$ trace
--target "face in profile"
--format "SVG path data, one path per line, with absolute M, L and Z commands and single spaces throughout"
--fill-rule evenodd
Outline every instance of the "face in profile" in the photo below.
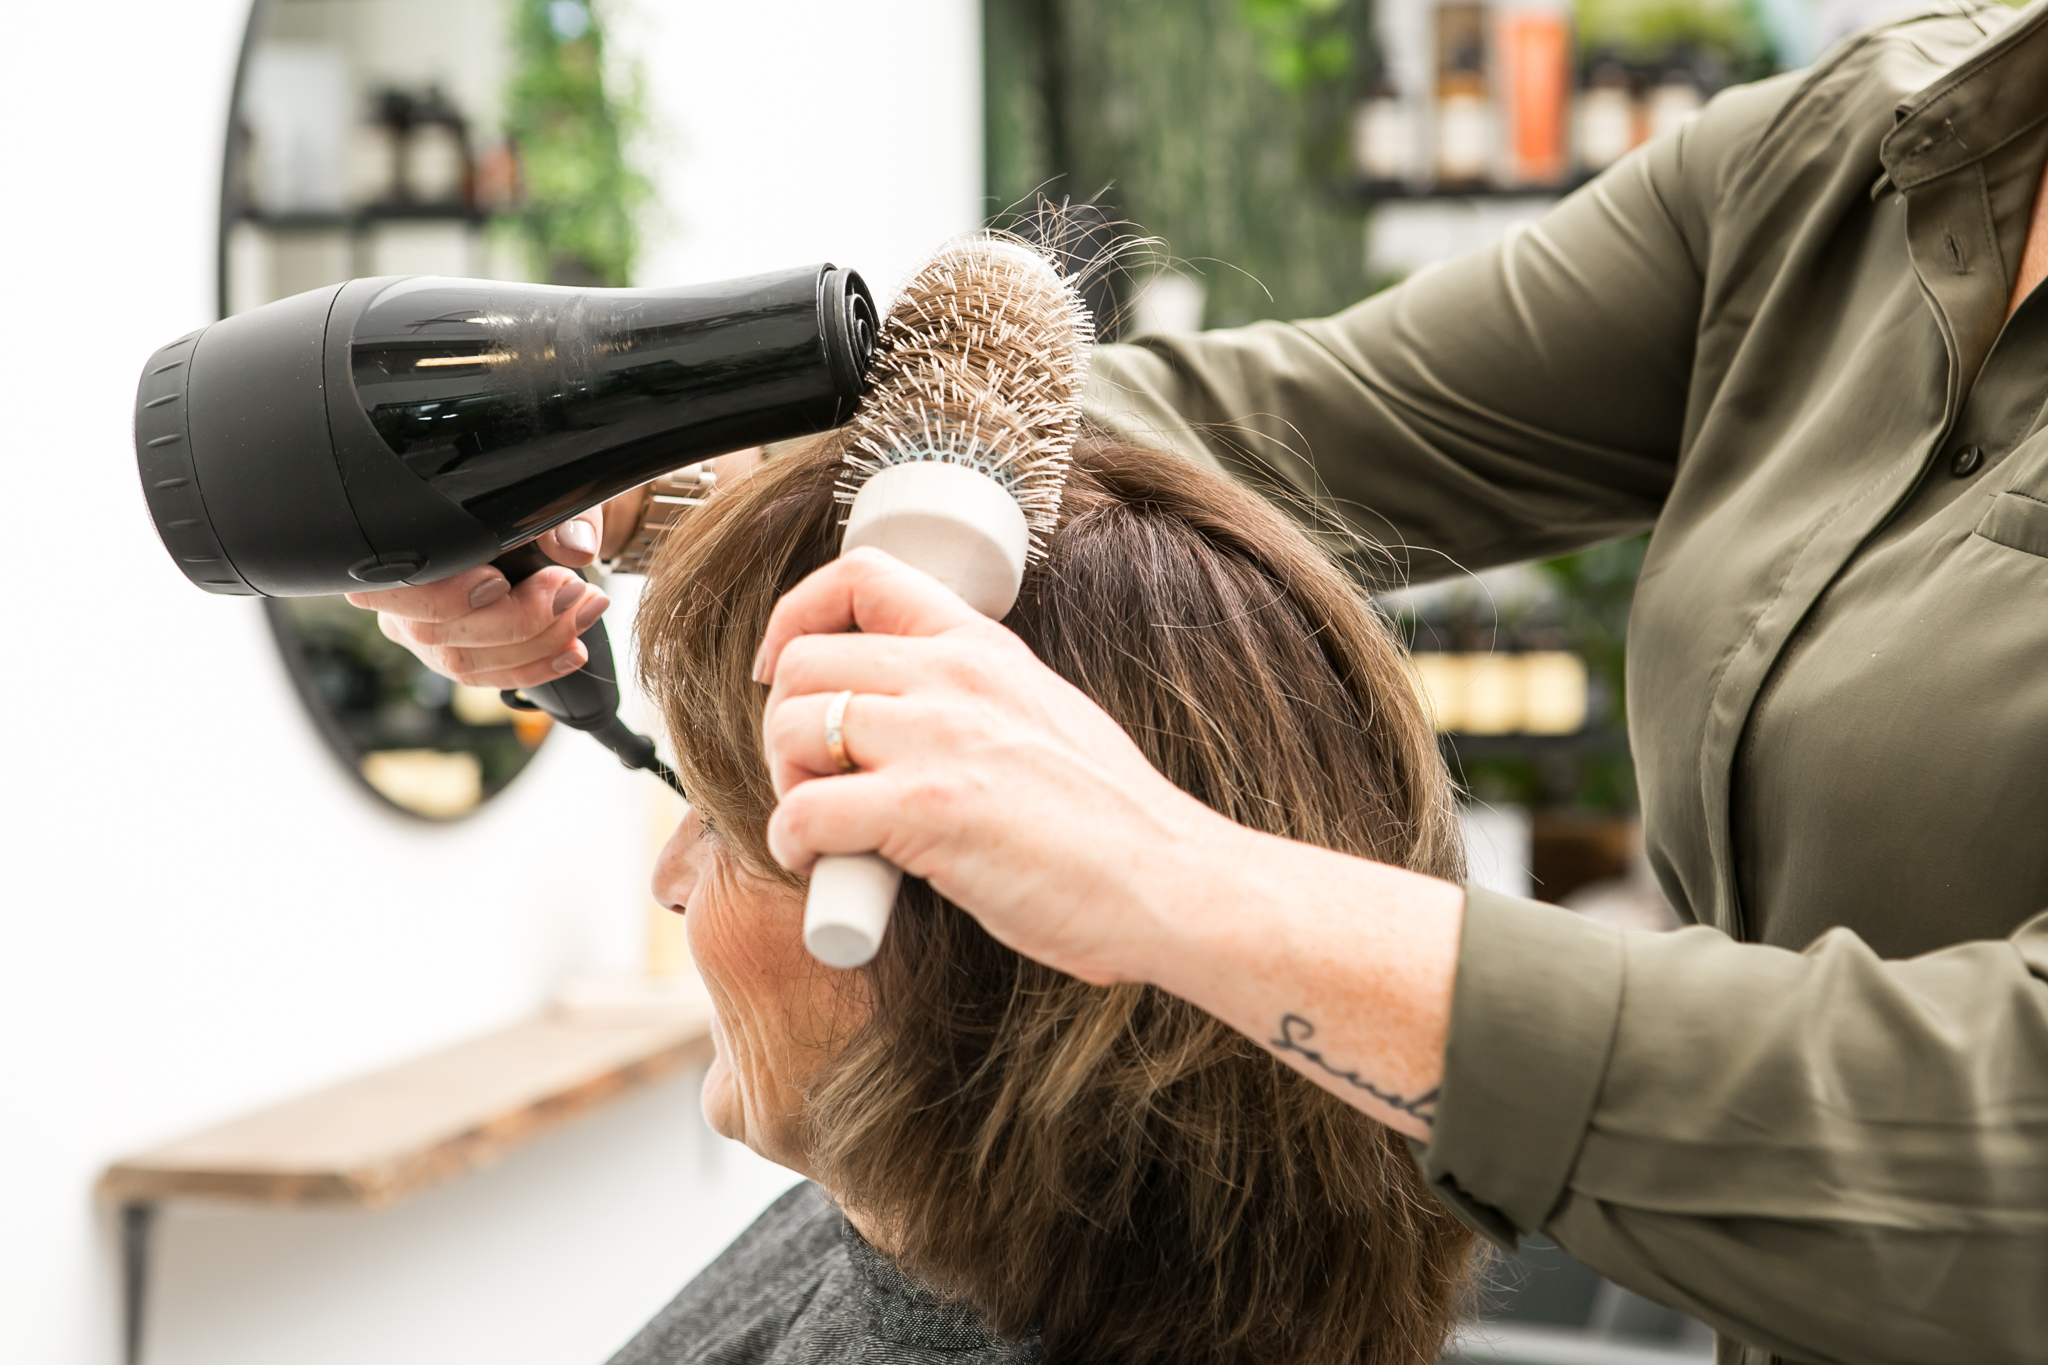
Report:
M 830 439 L 776 458 L 673 531 L 651 573 L 638 625 L 642 682 L 661 707 L 692 810 L 662 854 L 656 895 L 679 910 L 719 1019 L 703 1105 L 713 1128 L 819 1183 L 904 1271 L 970 1303 L 1004 1336 L 1039 1334 L 1047 1357 L 1065 1362 L 1428 1365 L 1441 1353 L 1465 1277 L 1471 1238 L 1424 1189 L 1402 1141 L 1213 1018 L 1150 986 L 1093 987 L 1016 956 L 922 882 L 906 879 L 877 957 L 850 973 L 819 966 L 802 947 L 803 884 L 772 861 L 765 832 L 775 801 L 760 737 L 765 690 L 749 671 L 774 601 L 838 552 L 837 450 Z M 1449 780 L 1404 657 L 1370 604 L 1303 534 L 1253 495 L 1173 456 L 1090 438 L 1077 445 L 1058 524 L 1005 623 L 1051 668 L 1103 706 L 1170 781 L 1235 821 L 1271 833 L 1454 879 L 1462 873 Z
M 804 948 L 801 935 L 804 903 L 802 891 L 749 868 L 693 810 L 688 810 L 662 852 L 654 876 L 654 895 L 669 910 L 685 914 L 691 954 L 714 1004 L 713 1057 L 704 1081 L 701 1105 L 711 1129 L 794 1171 L 812 1176 L 802 1133 L 807 1084 L 858 1019 L 856 977 L 818 964 Z

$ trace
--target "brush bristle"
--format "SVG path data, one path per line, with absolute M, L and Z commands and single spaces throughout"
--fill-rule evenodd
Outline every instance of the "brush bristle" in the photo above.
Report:
M 1056 528 L 1063 487 L 1080 427 L 1080 396 L 1094 334 L 1092 318 L 1073 282 L 1035 248 L 1005 234 L 981 233 L 949 243 L 911 279 L 881 325 L 866 398 L 848 428 L 845 465 L 834 494 L 847 506 L 870 476 L 894 464 L 931 460 L 964 465 L 990 475 L 1011 492 L 1024 512 L 1031 539 L 1029 559 L 1043 556 L 1043 538 Z

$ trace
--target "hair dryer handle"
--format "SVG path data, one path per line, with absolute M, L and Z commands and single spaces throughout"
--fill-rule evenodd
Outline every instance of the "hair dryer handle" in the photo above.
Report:
M 614 660 L 605 624 L 601 618 L 579 636 L 588 654 L 584 667 L 550 683 L 534 685 L 501 694 L 509 705 L 539 709 L 565 725 L 589 733 L 618 757 L 622 764 L 654 773 L 687 798 L 675 773 L 659 759 L 653 742 L 627 728 L 617 717 L 620 696 Z M 495 559 L 494 563 L 514 585 L 554 563 L 531 541 Z
M 885 934 L 904 873 L 877 854 L 827 855 L 816 860 L 809 883 L 803 931 L 806 946 L 817 961 L 846 970 L 864 965 L 874 957 Z
M 597 730 L 616 713 L 619 702 L 616 672 L 605 624 L 600 619 L 580 636 L 589 656 L 584 667 L 553 682 L 518 689 L 528 700 L 557 720 L 579 730 Z M 516 585 L 553 564 L 534 542 L 528 542 L 493 561 L 511 584 Z

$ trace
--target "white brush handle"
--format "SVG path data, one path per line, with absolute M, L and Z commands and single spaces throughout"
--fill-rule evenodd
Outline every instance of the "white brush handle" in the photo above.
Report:
M 884 936 L 903 875 L 902 871 L 877 854 L 821 856 L 814 867 L 808 893 L 804 925 L 804 941 L 812 956 L 825 965 L 845 969 L 864 965 L 874 957 Z
M 1011 494 L 991 477 L 958 465 L 922 461 L 892 466 L 875 473 L 862 487 L 850 509 L 842 552 L 863 546 L 875 546 L 939 579 L 981 613 L 1000 619 L 1012 606 L 1021 586 L 1029 535 L 1022 511 Z M 804 930 L 805 944 L 816 960 L 834 968 L 854 968 L 868 963 L 879 949 L 904 874 L 877 854 L 822 856 L 814 867 L 807 896 Z

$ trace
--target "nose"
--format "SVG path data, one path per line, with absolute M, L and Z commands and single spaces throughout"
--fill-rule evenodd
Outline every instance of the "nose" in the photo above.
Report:
M 701 822 L 694 808 L 686 810 L 676 829 L 664 846 L 656 862 L 651 884 L 653 896 L 663 907 L 677 914 L 683 914 L 701 876 Z

